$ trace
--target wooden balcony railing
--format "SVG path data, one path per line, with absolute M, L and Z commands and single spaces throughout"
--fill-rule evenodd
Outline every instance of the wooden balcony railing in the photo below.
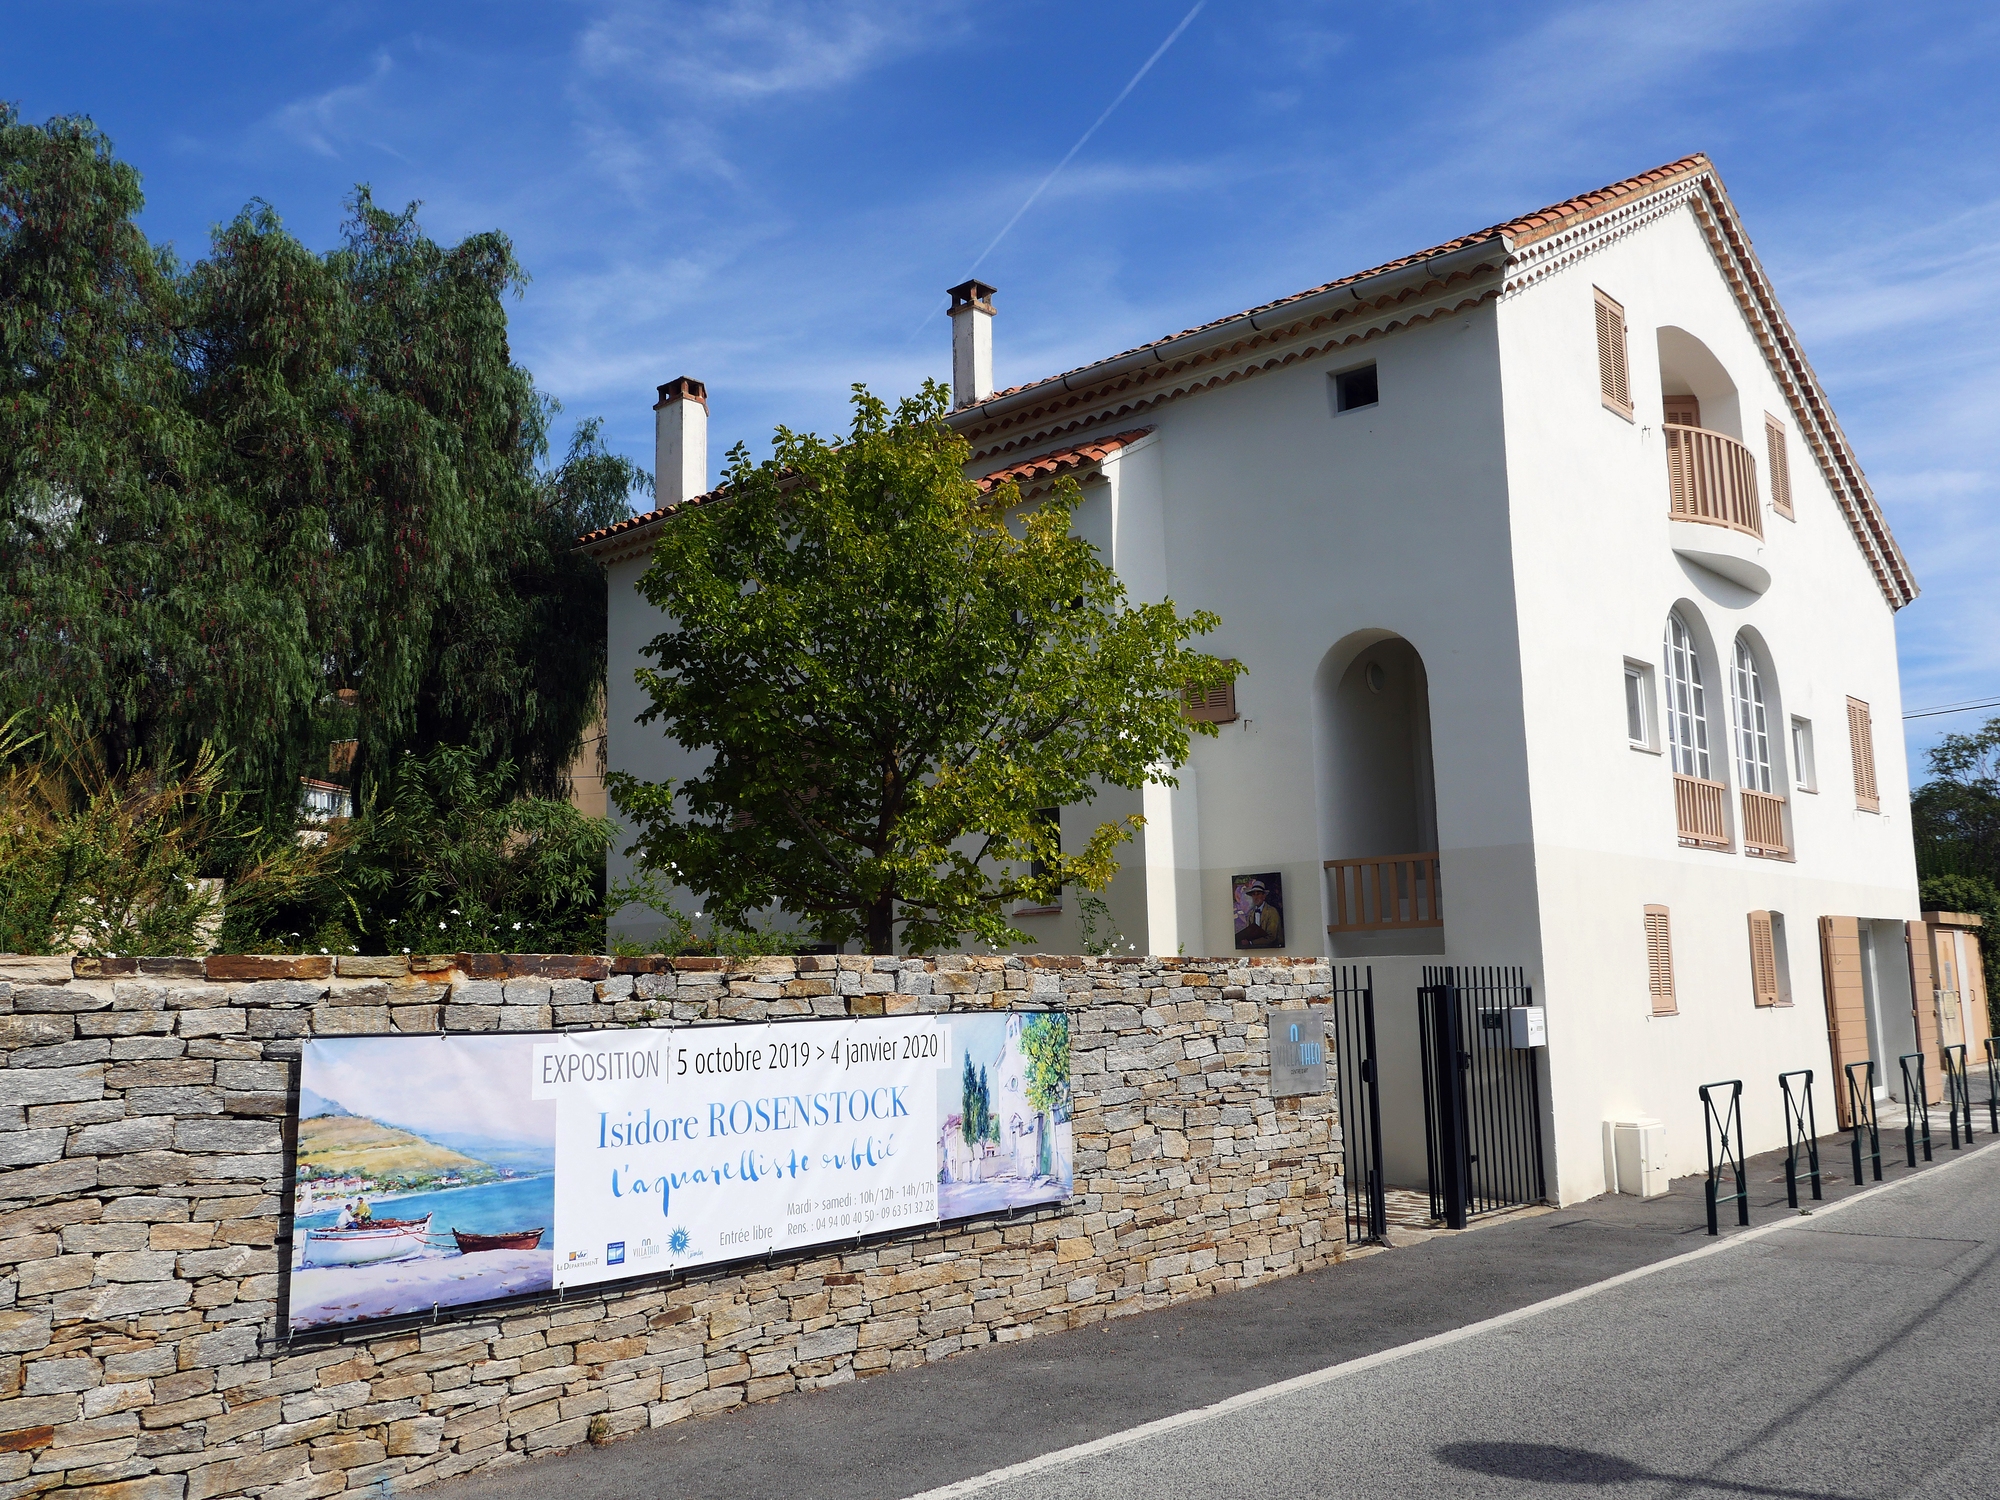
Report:
M 1705 429 L 1668 424 L 1664 428 L 1670 489 L 1670 512 L 1673 519 L 1726 526 L 1759 538 L 1763 536 L 1754 457 L 1746 446 L 1723 434 Z
M 1780 796 L 1746 789 L 1741 792 L 1743 842 L 1746 855 L 1785 856 L 1789 851 L 1784 829 L 1783 812 L 1786 800 Z
M 1726 787 L 1722 784 L 1676 773 L 1673 777 L 1679 838 L 1684 846 L 1727 850 L 1732 847 L 1726 824 Z
M 1440 858 L 1436 851 L 1406 855 L 1325 861 L 1331 891 L 1329 933 L 1378 931 L 1441 926 Z

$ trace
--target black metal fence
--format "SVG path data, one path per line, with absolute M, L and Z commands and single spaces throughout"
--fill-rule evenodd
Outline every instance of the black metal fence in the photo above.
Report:
M 1809 1176 L 1812 1200 L 1823 1198 L 1813 1088 L 1814 1070 L 1804 1069 L 1779 1074 L 1779 1081 L 1785 1116 L 1787 1148 L 1786 1173 L 1788 1205 L 1795 1210 L 1800 1206 L 1798 1192 L 1802 1156 Z
M 1735 1201 L 1739 1226 L 1750 1223 L 1740 1102 L 1743 1086 L 1740 1079 L 1699 1086 L 1699 1095 L 1703 1105 L 1707 1164 L 1705 1191 L 1708 1235 L 1718 1235 L 1720 1205 Z M 1718 1110 L 1716 1095 L 1723 1092 L 1727 1102 Z M 1733 1192 L 1724 1193 L 1721 1188 L 1733 1181 Z
M 1372 970 L 1348 966 L 1334 968 L 1328 1006 L 1332 1024 L 1336 1095 L 1343 1138 L 1346 1239 L 1350 1245 L 1382 1240 L 1386 1234 L 1386 1205 Z
M 1464 1228 L 1467 1218 L 1543 1201 L 1546 1195 L 1537 1050 L 1512 1045 L 1510 1010 L 1532 1006 L 1532 993 L 1520 968 L 1425 966 L 1419 1006 L 1432 1217 L 1452 1228 Z
M 1864 1158 L 1872 1161 L 1874 1181 L 1882 1181 L 1881 1153 L 1875 1094 L 1875 1062 L 1869 1058 L 1846 1064 L 1845 1071 L 1851 1137 L 1852 1167 L 1856 1186 L 1862 1185 L 1864 1178 Z M 1862 1070 L 1860 1078 L 1856 1077 L 1856 1069 Z

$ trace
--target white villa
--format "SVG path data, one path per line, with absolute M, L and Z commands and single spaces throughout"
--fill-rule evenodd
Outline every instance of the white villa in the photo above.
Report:
M 1548 1197 L 1570 1203 L 1611 1187 L 1606 1122 L 1658 1119 L 1674 1176 L 1702 1168 L 1701 1083 L 1742 1078 L 1749 1150 L 1783 1145 L 1777 1074 L 1813 1068 L 1821 1129 L 1834 1128 L 1839 1070 L 1869 1056 L 1892 1092 L 1900 1053 L 1963 1041 L 1979 1056 L 1985 997 L 1965 919 L 1918 911 L 1893 618 L 1918 587 L 1713 166 L 1699 154 L 1520 218 L 1027 385 L 991 390 L 994 288 L 970 281 L 953 292 L 955 422 L 974 449 L 974 476 L 1017 479 L 1029 499 L 1066 473 L 1085 486 L 1079 522 L 1135 595 L 1215 611 L 1223 625 L 1203 646 L 1242 665 L 1234 687 L 1188 709 L 1222 724 L 1219 739 L 1198 739 L 1178 785 L 1063 810 L 1078 830 L 1129 809 L 1147 820 L 1107 898 L 1115 923 L 1140 954 L 1235 952 L 1252 876 L 1283 916 L 1256 949 L 1373 967 L 1391 1181 L 1421 1180 L 1422 1138 L 1396 1103 L 1419 1089 L 1412 1004 L 1422 964 L 1519 964 L 1548 1016 L 1541 1082 Z M 658 780 L 679 756 L 657 726 L 637 726 L 639 653 L 663 622 L 633 591 L 659 527 L 707 486 L 706 392 L 687 378 L 659 388 L 659 509 L 584 539 L 610 580 L 609 766 Z M 1016 919 L 1047 952 L 1078 951 L 1078 912 L 1071 903 Z

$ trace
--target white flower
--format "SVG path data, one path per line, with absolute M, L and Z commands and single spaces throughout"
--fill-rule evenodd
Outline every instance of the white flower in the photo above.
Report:
M 444 930 L 447 925 L 444 921 L 440 920 L 438 926 L 440 930 Z
M 322 947 L 320 951 L 323 956 L 329 953 L 329 951 L 326 947 Z
M 451 915 L 462 915 L 459 909 L 453 908 L 455 909 L 451 909 Z
M 411 951 L 409 947 L 405 946 L 401 951 L 406 955 L 410 953 Z
M 519 920 L 513 923 L 513 930 L 518 931 L 522 929 L 522 924 Z

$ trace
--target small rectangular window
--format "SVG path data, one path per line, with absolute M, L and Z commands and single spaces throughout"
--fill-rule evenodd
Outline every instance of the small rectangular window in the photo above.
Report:
M 1872 736 L 1872 721 L 1868 703 L 1849 697 L 1846 702 L 1856 803 L 1857 809 L 1873 813 L 1879 811 L 1879 799 Z
M 1033 816 L 1038 830 L 1054 834 L 1058 853 L 1060 850 L 1060 808 L 1040 808 Z M 1016 915 L 1053 913 L 1060 910 L 1060 886 L 1045 905 L 1026 905 L 1016 909 Z M 1041 880 L 1051 872 L 1049 862 L 1034 858 L 1030 863 L 1030 879 Z
M 1234 676 L 1206 689 L 1190 684 L 1183 690 L 1183 718 L 1190 722 L 1228 723 L 1236 721 L 1239 716 L 1235 699 Z M 1232 669 L 1237 665 L 1233 660 L 1224 664 Z
M 1649 904 L 1643 908 L 1652 1014 L 1667 1015 L 1677 1013 L 1672 963 L 1669 912 L 1666 906 Z
M 1800 792 L 1817 793 L 1817 785 L 1813 738 L 1813 728 L 1810 720 L 1794 716 L 1791 721 L 1792 753 L 1795 784 Z
M 1629 419 L 1633 416 L 1627 352 L 1627 330 L 1622 306 L 1599 289 L 1594 290 L 1596 340 L 1602 401 L 1604 406 Z
M 1624 696 L 1628 742 L 1632 749 L 1657 753 L 1659 748 L 1655 727 L 1656 721 L 1653 674 L 1650 664 L 1626 657 L 1624 665 Z
M 1378 404 L 1379 397 L 1376 365 L 1371 364 L 1356 369 L 1337 373 L 1333 377 L 1336 395 L 1336 411 L 1343 412 Z
M 1792 519 L 1794 515 L 1789 473 L 1786 431 L 1784 424 L 1775 417 L 1765 413 L 1765 431 L 1767 447 L 1767 461 L 1773 507 L 1781 515 Z

